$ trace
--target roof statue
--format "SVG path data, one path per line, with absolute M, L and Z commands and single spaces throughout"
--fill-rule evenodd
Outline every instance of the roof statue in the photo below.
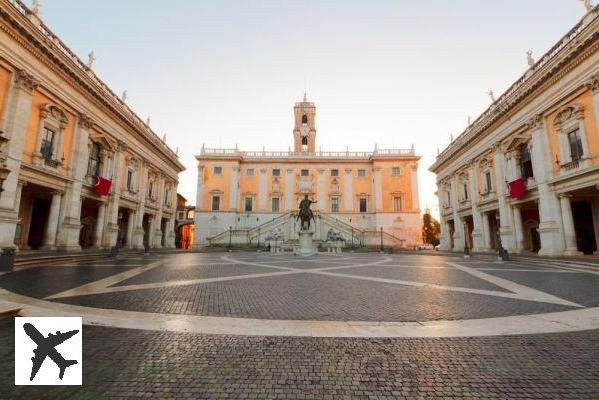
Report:
M 33 14 L 38 15 L 40 10 L 40 4 L 39 0 L 33 0 L 32 2 L 32 6 L 31 10 Z
M 150 125 L 151 118 L 149 115 L 146 120 L 146 125 L 150 126 L 148 125 Z
M 472 123 L 472 117 L 469 115 L 467 118 L 468 125 L 469 127 Z
M 587 13 L 591 11 L 592 11 L 593 7 L 590 0 L 581 0 L 579 1 L 583 1 L 583 3 Z
M 488 94 L 491 98 L 494 103 L 496 100 L 493 90 L 490 90 L 488 93 Z
M 128 99 L 128 95 L 127 90 L 125 90 L 122 92 L 121 99 L 124 103 Z
M 527 60 L 528 64 L 531 68 L 535 65 L 535 61 L 533 57 L 532 56 L 533 53 L 532 50 L 530 50 L 526 52 L 527 56 Z
M 93 49 L 88 55 L 88 60 L 87 65 L 86 63 L 87 68 L 91 69 L 96 58 Z

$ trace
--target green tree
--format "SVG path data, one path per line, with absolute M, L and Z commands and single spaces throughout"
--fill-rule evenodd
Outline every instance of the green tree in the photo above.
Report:
M 426 210 L 423 216 L 423 225 L 422 232 L 423 242 L 431 244 L 434 246 L 438 245 L 440 242 L 439 238 L 440 236 L 440 223 L 431 216 L 430 211 Z

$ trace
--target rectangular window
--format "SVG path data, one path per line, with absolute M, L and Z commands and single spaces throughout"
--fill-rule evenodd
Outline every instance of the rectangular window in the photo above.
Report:
M 451 194 L 452 188 L 450 184 L 447 193 L 447 198 L 448 206 L 451 206 L 452 204 L 452 198 Z
M 400 176 L 400 171 L 401 173 L 400 167 L 392 167 L 392 176 Z
M 92 176 L 98 176 L 100 171 L 100 144 L 93 142 L 88 162 L 88 168 L 87 175 Z
M 576 130 L 568 133 L 568 140 L 570 148 L 571 158 L 572 161 L 577 161 L 581 159 L 583 155 L 582 141 L 579 130 Z
M 213 170 L 214 175 L 217 176 L 222 175 L 222 167 L 220 166 L 215 166 Z
M 272 171 L 272 175 L 273 177 L 277 177 L 280 176 L 280 169 L 273 169 Z
M 531 156 L 528 145 L 524 144 L 520 146 L 520 162 L 521 178 L 526 179 L 531 178 L 534 176 Z
M 220 196 L 213 196 L 212 199 L 212 211 L 219 211 L 220 209 Z
M 338 213 L 339 211 L 339 197 L 332 197 L 331 200 L 331 212 L 334 213 Z
M 133 172 L 132 170 L 128 170 L 127 173 L 127 188 L 129 191 L 133 191 Z
M 365 198 L 360 198 L 359 201 L 359 212 L 362 213 L 366 213 L 367 211 L 367 199 Z
M 489 171 L 488 170 L 485 174 L 486 192 L 490 192 L 492 189 L 491 172 Z
M 331 176 L 334 177 L 338 177 L 339 175 L 339 170 L 337 169 L 331 169 Z
M 148 196 L 151 198 L 153 198 L 154 192 L 154 182 L 152 181 L 150 181 L 148 187 Z
M 400 197 L 394 197 L 394 210 L 395 212 L 399 212 L 402 211 L 402 198 Z
M 48 128 L 44 128 L 42 135 L 42 140 L 41 144 L 40 151 L 43 157 L 48 160 L 52 160 L 53 147 L 53 143 L 55 132 Z
M 469 194 L 468 193 L 468 185 L 469 184 L 465 183 L 464 182 L 463 187 L 464 200 L 467 201 L 468 199 Z
M 251 212 L 253 208 L 253 198 L 251 197 L 246 197 L 245 200 L 245 211 L 247 212 Z
M 309 170 L 307 169 L 302 169 L 301 172 L 301 176 L 309 176 Z
M 358 169 L 358 177 L 366 177 L 366 170 L 364 169 Z
M 279 198 L 277 197 L 273 197 L 271 201 L 272 207 L 272 212 L 279 212 Z
M 254 169 L 246 169 L 246 176 L 251 177 L 255 176 L 254 175 Z

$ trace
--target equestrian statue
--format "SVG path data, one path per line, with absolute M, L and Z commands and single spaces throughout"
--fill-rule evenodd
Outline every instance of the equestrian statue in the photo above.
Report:
M 299 211 L 298 215 L 296 219 L 301 221 L 301 230 L 306 231 L 310 229 L 310 220 L 314 220 L 315 223 L 314 215 L 310 207 L 312 203 L 317 203 L 317 201 L 313 201 L 309 199 L 308 195 L 305 195 L 304 199 L 300 202 L 299 207 Z

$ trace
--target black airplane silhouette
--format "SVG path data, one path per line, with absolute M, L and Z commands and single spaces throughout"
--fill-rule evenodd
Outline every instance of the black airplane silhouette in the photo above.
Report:
M 59 377 L 62 381 L 66 367 L 77 364 L 77 360 L 65 360 L 59 352 L 54 348 L 79 332 L 78 330 L 74 330 L 64 333 L 57 331 L 55 335 L 50 333 L 46 339 L 31 323 L 25 323 L 23 327 L 27 335 L 37 344 L 37 348 L 33 350 L 35 355 L 35 356 L 31 358 L 33 364 L 30 379 L 31 382 L 39 370 L 47 355 L 60 369 Z

